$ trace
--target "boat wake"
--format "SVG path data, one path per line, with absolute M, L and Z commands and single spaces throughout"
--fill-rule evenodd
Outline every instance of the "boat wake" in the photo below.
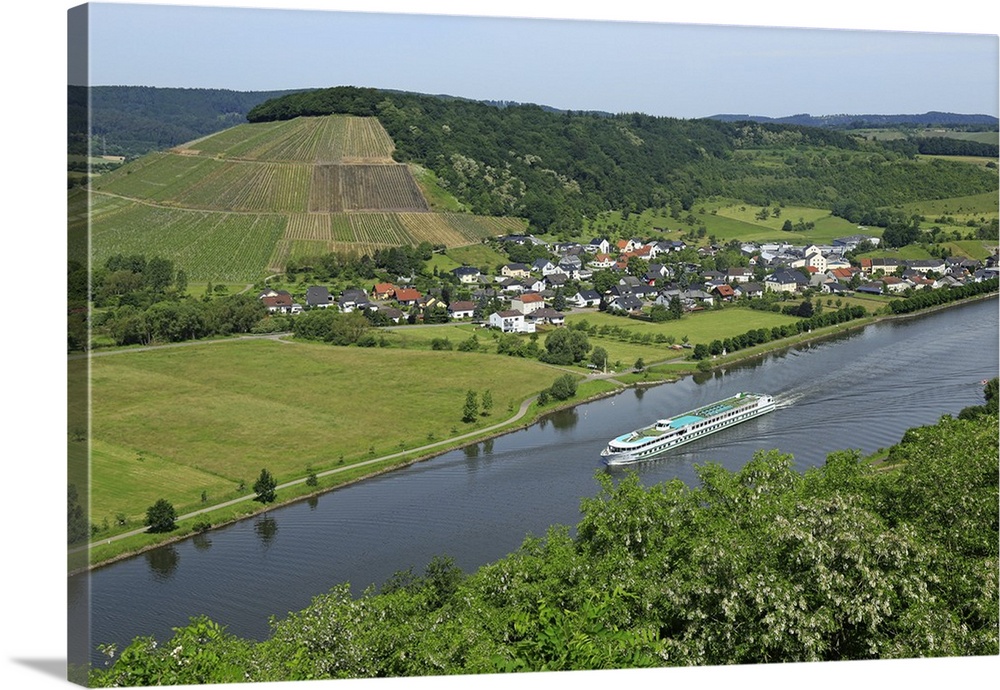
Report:
M 800 400 L 805 397 L 806 392 L 799 393 L 792 393 L 782 394 L 774 396 L 775 405 L 775 409 L 782 409 L 790 407 L 796 404 Z

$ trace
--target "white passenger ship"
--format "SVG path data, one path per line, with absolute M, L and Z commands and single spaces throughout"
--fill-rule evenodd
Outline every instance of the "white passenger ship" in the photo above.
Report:
M 614 438 L 601 453 L 604 463 L 608 465 L 622 465 L 644 459 L 713 433 L 722 429 L 775 410 L 775 401 L 771 395 L 742 392 L 727 399 L 672 417 L 656 421 L 653 425 Z

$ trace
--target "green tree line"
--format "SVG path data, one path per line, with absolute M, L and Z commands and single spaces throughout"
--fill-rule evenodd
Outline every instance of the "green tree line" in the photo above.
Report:
M 354 593 L 343 583 L 316 597 L 308 608 L 273 622 L 269 638 L 259 641 L 239 638 L 208 618 L 197 617 L 164 642 L 142 636 L 115 654 L 108 667 L 92 669 L 89 684 L 100 687 L 590 669 L 988 655 L 998 654 L 998 419 L 994 408 L 962 420 L 945 415 L 936 424 L 912 429 L 875 465 L 852 449 L 832 452 L 822 466 L 795 472 L 792 457 L 774 450 L 758 452 L 740 471 L 730 471 L 711 463 L 698 467 L 698 482 L 690 487 L 677 479 L 644 488 L 634 472 L 617 480 L 599 471 L 600 494 L 583 500 L 576 530 L 554 525 L 544 537 L 528 537 L 516 552 L 465 575 L 446 556 L 434 559 L 421 576 L 402 571 L 381 586 Z

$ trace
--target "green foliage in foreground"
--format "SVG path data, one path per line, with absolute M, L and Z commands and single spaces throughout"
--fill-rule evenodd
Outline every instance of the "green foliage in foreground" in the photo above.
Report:
M 355 599 L 345 583 L 314 599 L 311 607 L 274 623 L 271 637 L 259 643 L 235 637 L 205 618 L 195 619 L 164 644 L 140 637 L 124 650 L 111 668 L 92 670 L 91 684 L 101 686 L 460 674 L 509 671 L 554 670 L 940 656 L 994 655 L 998 653 L 998 420 L 995 414 L 968 419 L 943 418 L 935 425 L 910 430 L 877 468 L 850 450 L 832 453 L 822 467 L 796 473 L 790 455 L 761 451 L 738 473 L 710 464 L 699 468 L 700 486 L 692 488 L 676 480 L 644 489 L 634 473 L 617 482 L 600 472 L 601 494 L 584 500 L 576 537 L 563 527 L 553 527 L 544 538 L 528 538 L 517 552 L 464 578 L 446 559 L 433 561 L 422 578 L 402 572 L 379 591 L 371 588 Z

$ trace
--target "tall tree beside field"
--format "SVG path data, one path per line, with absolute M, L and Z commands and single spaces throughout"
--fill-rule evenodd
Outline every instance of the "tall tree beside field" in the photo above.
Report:
M 145 523 L 148 527 L 150 532 L 158 533 L 167 532 L 174 530 L 176 526 L 177 513 L 173 505 L 165 499 L 160 499 L 147 509 Z
M 254 500 L 258 501 L 265 504 L 273 502 L 276 498 L 276 482 L 274 478 L 268 470 L 264 468 L 253 485 L 253 489 L 256 495 Z
M 462 421 L 468 423 L 475 421 L 479 412 L 479 408 L 477 400 L 477 395 L 475 391 L 469 390 L 467 393 L 465 403 L 463 409 Z

